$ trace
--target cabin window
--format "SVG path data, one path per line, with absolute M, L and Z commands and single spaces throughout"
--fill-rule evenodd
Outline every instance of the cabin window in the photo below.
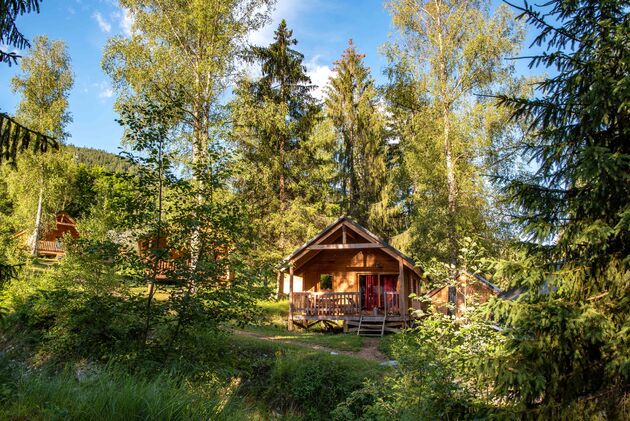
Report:
M 332 275 L 328 274 L 324 274 L 320 275 L 320 290 L 332 290 L 333 284 L 333 279 Z

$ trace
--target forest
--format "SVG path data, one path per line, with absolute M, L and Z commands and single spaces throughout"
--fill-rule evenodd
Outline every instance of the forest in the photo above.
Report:
M 623 0 L 550 0 L 542 4 L 480 0 L 384 0 L 393 34 L 380 42 L 384 68 L 371 69 L 359 44 L 349 38 L 324 87 L 313 83 L 290 18 L 274 24 L 273 41 L 259 46 L 251 35 L 271 24 L 275 0 L 119 0 L 115 3 L 130 17 L 131 33 L 109 36 L 99 64 L 112 86 L 117 125 L 121 126 L 120 155 L 72 144 L 70 101 L 76 77 L 65 40 L 43 34 L 27 37 L 19 24 L 24 16 L 45 20 L 50 0 L 0 0 L 0 69 L 16 71 L 8 88 L 17 101 L 16 109 L 0 109 L 0 419 L 15 420 L 153 420 L 407 420 L 464 419 L 630 420 L 630 3 Z M 292 331 L 293 268 L 289 297 L 283 289 L 288 256 L 339 218 L 346 217 L 415 263 L 419 285 L 403 294 L 415 303 L 404 316 L 412 320 L 399 332 L 372 339 L 344 332 L 336 323 Z M 453 288 L 461 272 L 481 276 L 503 293 L 466 306 L 463 314 L 439 310 L 428 295 L 437 288 Z M 531 75 L 516 71 L 516 62 L 527 61 Z

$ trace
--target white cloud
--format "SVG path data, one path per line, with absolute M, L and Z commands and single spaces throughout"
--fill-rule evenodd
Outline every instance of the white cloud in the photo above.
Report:
M 130 9 L 122 8 L 122 12 L 120 15 L 119 26 L 125 36 L 132 36 L 132 28 L 134 20 L 133 16 L 129 10 Z
M 114 92 L 110 84 L 106 81 L 103 81 L 97 84 L 96 83 L 92 85 L 98 92 L 98 98 L 103 99 L 107 99 L 113 97 L 114 93 Z
M 250 34 L 249 38 L 249 42 L 254 45 L 266 46 L 273 41 L 274 33 L 282 19 L 286 19 L 288 24 L 289 28 L 293 28 L 293 20 L 297 18 L 300 13 L 305 11 L 306 8 L 311 6 L 308 1 L 300 0 L 278 0 L 273 10 L 270 15 L 270 21 L 266 26 Z
M 315 55 L 312 59 L 305 63 L 307 70 L 307 74 L 310 78 L 313 84 L 318 86 L 313 92 L 313 96 L 320 100 L 323 100 L 325 93 L 325 87 L 328 85 L 330 77 L 334 76 L 335 72 L 327 65 L 318 63 L 320 55 Z
M 108 33 L 110 32 L 112 28 L 110 23 L 106 21 L 104 17 L 102 16 L 100 12 L 99 13 L 98 11 L 94 13 L 92 17 L 94 18 L 103 32 Z
M 110 15 L 112 21 L 117 22 L 119 30 L 122 34 L 128 37 L 132 36 L 132 27 L 134 22 L 134 18 L 132 13 L 127 8 L 121 7 Z

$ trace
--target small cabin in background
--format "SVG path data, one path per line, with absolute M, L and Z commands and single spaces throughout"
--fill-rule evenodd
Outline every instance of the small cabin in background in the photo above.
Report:
M 64 235 L 68 235 L 74 239 L 78 239 L 80 235 L 76 227 L 76 220 L 67 213 L 63 211 L 56 214 L 55 223 L 55 227 L 41 234 L 38 242 L 37 249 L 38 255 L 48 257 L 60 257 L 65 255 L 65 248 L 63 242 Z
M 455 275 L 453 283 L 431 290 L 426 296 L 431 299 L 431 303 L 437 311 L 443 314 L 457 317 L 461 317 L 469 306 L 473 306 L 488 301 L 491 296 L 498 296 L 503 291 L 479 274 L 474 274 L 464 271 L 460 271 Z
M 187 265 L 191 265 L 190 251 L 186 250 L 178 249 L 169 244 L 169 237 L 167 233 L 158 238 L 155 236 L 147 236 L 138 240 L 137 245 L 138 252 L 140 256 L 144 257 L 149 261 L 155 257 L 155 251 L 160 250 L 165 251 L 165 256 L 157 260 L 155 279 L 159 281 L 170 282 L 176 282 L 182 274 L 177 274 Z M 226 245 L 222 247 L 216 247 L 211 253 L 210 258 L 219 261 L 226 258 L 229 253 L 229 249 Z M 232 281 L 234 278 L 234 272 L 227 266 L 225 275 L 220 276 L 222 280 Z M 178 261 L 180 266 L 177 267 Z
M 318 322 L 329 323 L 335 321 L 343 321 L 345 330 L 364 335 L 381 335 L 386 331 L 406 326 L 411 318 L 409 310 L 417 304 L 408 297 L 412 293 L 420 294 L 424 281 L 423 270 L 415 265 L 414 261 L 395 248 L 347 217 L 341 217 L 285 259 L 278 286 L 279 294 L 289 296 L 289 329 L 295 324 L 306 328 Z
M 59 258 L 65 255 L 65 248 L 63 242 L 64 236 L 68 235 L 75 240 L 80 237 L 79 233 L 76 227 L 76 220 L 67 213 L 62 211 L 55 214 L 55 223 L 52 228 L 42 231 L 37 245 L 37 255 L 41 257 L 54 257 Z M 27 233 L 25 229 L 13 235 L 14 239 L 23 238 L 25 246 L 33 247 L 34 235 L 26 239 Z

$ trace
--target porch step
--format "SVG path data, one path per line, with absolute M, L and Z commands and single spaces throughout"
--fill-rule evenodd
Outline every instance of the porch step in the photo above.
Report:
M 358 326 L 356 330 L 358 336 L 371 336 L 375 337 L 379 336 L 382 337 L 384 333 L 386 321 L 386 316 L 377 317 L 379 316 L 361 316 Z
M 359 320 L 346 320 L 346 332 L 351 333 L 355 333 L 359 336 L 368 336 L 379 337 L 384 336 L 385 333 L 395 333 L 405 326 L 405 322 L 401 320 L 388 320 L 386 316 L 361 316 Z

